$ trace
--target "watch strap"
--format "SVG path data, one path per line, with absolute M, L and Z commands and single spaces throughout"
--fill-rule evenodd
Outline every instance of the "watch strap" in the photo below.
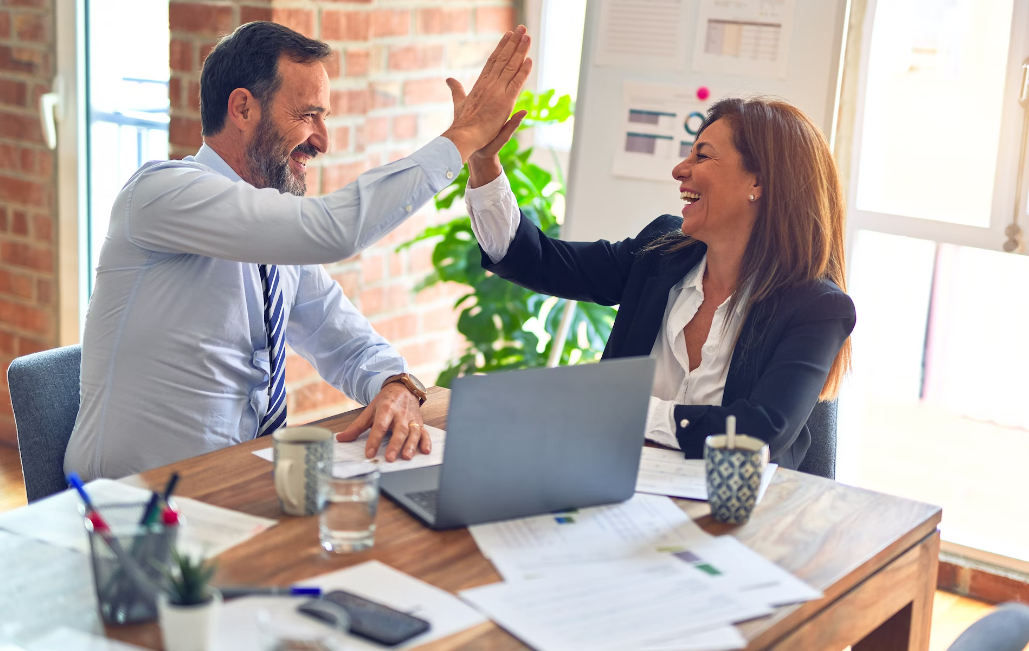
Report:
M 419 401 L 419 405 L 423 405 L 427 399 L 427 395 L 421 383 L 413 376 L 407 373 L 401 373 L 388 378 L 383 382 L 382 387 L 392 383 L 402 383 Z

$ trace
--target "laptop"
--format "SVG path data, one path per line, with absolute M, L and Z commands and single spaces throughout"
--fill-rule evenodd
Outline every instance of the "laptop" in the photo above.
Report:
M 380 490 L 432 529 L 450 528 L 624 501 L 634 495 L 655 368 L 654 359 L 639 356 L 583 365 L 523 370 L 463 377 L 453 381 L 443 462 L 438 466 L 385 473 L 380 478 Z

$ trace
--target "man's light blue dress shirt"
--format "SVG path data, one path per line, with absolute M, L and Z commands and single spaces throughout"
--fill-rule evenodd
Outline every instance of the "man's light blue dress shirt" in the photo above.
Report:
M 407 370 L 406 363 L 353 306 L 320 265 L 350 257 L 391 231 L 455 178 L 463 163 L 453 142 L 440 137 L 405 159 L 364 173 L 354 183 L 321 198 L 302 198 L 246 184 L 212 149 L 204 145 L 195 156 L 179 161 L 151 162 L 136 172 L 117 197 L 99 261 L 95 290 L 89 304 L 83 341 L 80 408 L 65 458 L 65 470 L 78 472 L 83 478 L 120 477 L 253 439 L 268 403 L 269 352 L 263 313 L 264 302 L 258 263 L 279 264 L 288 343 L 332 385 L 365 405 L 372 400 L 387 377 Z

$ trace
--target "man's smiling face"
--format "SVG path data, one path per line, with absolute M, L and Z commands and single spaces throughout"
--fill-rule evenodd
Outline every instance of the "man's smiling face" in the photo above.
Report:
M 261 118 L 246 146 L 246 155 L 252 181 L 256 187 L 268 187 L 299 196 L 306 194 L 307 162 L 327 150 L 328 138 L 325 119 L 329 111 L 329 79 L 324 67 L 320 62 L 300 64 L 283 55 L 279 60 L 277 74 L 281 85 L 261 111 Z

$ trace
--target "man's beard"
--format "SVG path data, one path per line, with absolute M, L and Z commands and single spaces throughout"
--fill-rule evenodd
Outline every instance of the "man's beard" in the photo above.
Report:
M 306 194 L 306 174 L 297 176 L 290 167 L 291 154 L 295 152 L 305 154 L 312 160 L 319 152 L 307 142 L 302 143 L 295 148 L 283 153 L 285 140 L 267 118 L 262 118 L 257 125 L 254 137 L 247 149 L 246 156 L 249 165 L 252 185 L 259 188 L 273 188 L 283 193 L 290 193 L 300 197 Z

